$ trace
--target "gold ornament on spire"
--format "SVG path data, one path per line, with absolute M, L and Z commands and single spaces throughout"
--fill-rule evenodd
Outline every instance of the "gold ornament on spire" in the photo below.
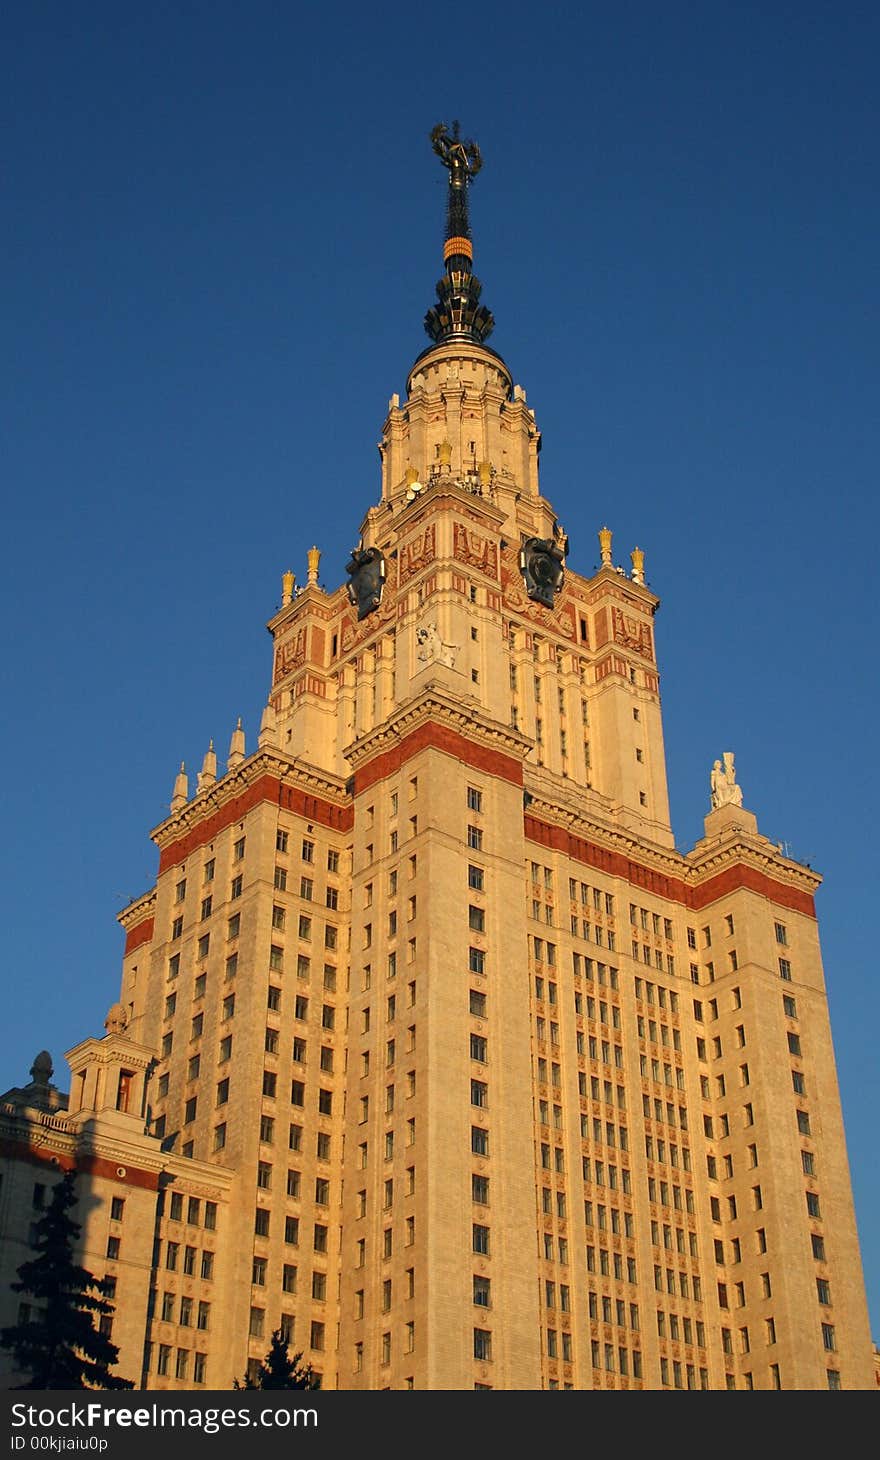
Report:
M 606 525 L 598 533 L 601 555 L 601 560 L 602 566 L 612 566 L 612 532 Z
M 644 551 L 637 547 L 631 552 L 632 572 L 632 580 L 638 584 L 644 584 Z
M 321 552 L 315 545 L 307 552 L 308 572 L 307 581 L 308 585 L 317 585 L 319 566 L 321 556 Z
M 295 576 L 291 570 L 287 570 L 282 576 L 282 607 L 288 605 L 292 600 L 294 594 L 295 584 Z

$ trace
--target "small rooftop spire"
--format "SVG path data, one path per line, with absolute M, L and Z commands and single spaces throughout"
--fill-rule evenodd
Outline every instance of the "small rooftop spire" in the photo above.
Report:
M 183 808 L 186 804 L 188 797 L 188 778 L 185 771 L 185 763 L 182 761 L 177 775 L 175 779 L 172 797 L 170 804 L 170 809 L 173 814 Z
M 213 744 L 213 739 L 211 739 L 203 761 L 202 768 L 197 777 L 197 791 L 201 792 L 216 782 L 217 776 L 217 759 Z
M 227 769 L 230 770 L 239 765 L 245 759 L 245 737 L 240 716 L 235 729 L 232 734 L 227 762 Z
M 271 703 L 267 703 L 262 715 L 258 741 L 259 748 L 264 749 L 273 747 L 277 744 L 276 724 L 276 715 L 275 710 Z
M 426 312 L 425 330 L 437 344 L 452 339 L 465 339 L 481 345 L 495 326 L 491 312 L 479 303 L 482 285 L 472 271 L 473 249 L 470 234 L 467 193 L 470 184 L 483 165 L 478 143 L 460 138 L 459 122 L 454 120 L 451 130 L 443 122 L 434 127 L 430 135 L 433 148 L 448 171 L 447 221 L 444 257 L 446 272 L 436 285 L 438 303 Z

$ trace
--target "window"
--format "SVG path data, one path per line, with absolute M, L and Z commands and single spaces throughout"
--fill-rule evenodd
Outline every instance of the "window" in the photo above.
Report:
M 486 1277 L 477 1275 L 473 1275 L 473 1302 L 475 1306 L 491 1307 L 490 1279 Z
M 787 946 L 787 930 L 785 925 L 779 922 L 775 922 L 774 926 L 776 942 L 783 946 Z
M 484 1108 L 488 1106 L 488 1085 L 484 1082 L 476 1080 L 471 1080 L 471 1104 L 477 1107 Z
M 479 1360 L 487 1361 L 491 1360 L 491 1332 L 483 1329 L 476 1328 L 473 1330 L 474 1346 L 474 1357 Z
M 473 890 L 484 891 L 484 869 L 473 864 L 469 864 L 468 871 L 468 886 Z
M 469 928 L 474 931 L 485 932 L 485 914 L 483 909 L 473 905 L 469 905 L 468 913 L 469 915 Z
M 472 1200 L 477 1203 L 482 1204 L 488 1204 L 489 1200 L 489 1178 L 484 1176 L 472 1173 Z
M 471 1032 L 470 1037 L 470 1055 L 471 1059 L 483 1063 L 487 1062 L 487 1039 Z
M 467 830 L 467 844 L 470 849 L 480 851 L 482 847 L 483 834 L 480 828 L 473 825 L 468 825 Z
M 836 1351 L 836 1338 L 834 1326 L 823 1322 L 821 1326 L 823 1346 L 826 1351 Z
M 467 806 L 470 811 L 482 812 L 482 792 L 474 787 L 468 786 L 467 791 Z
M 243 859 L 245 852 L 245 837 L 241 837 L 234 842 L 233 847 L 233 861 L 239 861 Z
M 488 1156 L 489 1152 L 489 1131 L 481 1127 L 471 1126 L 471 1148 L 473 1153 L 482 1156 Z
M 469 992 L 469 1012 L 474 1016 L 480 1018 L 485 1018 L 487 1011 L 487 998 L 485 994 L 479 991 L 471 989 Z
M 787 1035 L 788 1050 L 791 1054 L 797 1057 L 801 1056 L 801 1051 L 800 1036 L 790 1031 Z

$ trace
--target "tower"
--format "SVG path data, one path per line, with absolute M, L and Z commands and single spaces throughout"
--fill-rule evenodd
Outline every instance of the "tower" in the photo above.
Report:
M 431 133 L 449 185 L 443 273 L 424 323 L 431 342 L 410 368 L 404 400 L 392 395 L 381 435 L 381 500 L 366 512 L 339 587 L 322 587 L 320 549 L 309 548 L 303 585 L 288 571 L 272 619 L 272 682 L 255 749 L 236 725 L 223 772 L 211 742 L 192 796 L 182 767 L 166 819 L 152 833 L 160 855 L 155 885 L 120 914 L 126 937 L 121 996 L 105 1037 L 72 1050 L 73 1095 L 48 1118 L 32 1087 L 5 1097 L 6 1145 L 18 1177 L 7 1221 L 21 1225 L 29 1172 L 49 1148 L 80 1168 L 97 1196 L 83 1240 L 116 1279 L 131 1363 L 146 1388 L 224 1387 L 262 1356 L 276 1327 L 319 1369 L 327 1389 L 872 1388 L 871 1350 L 815 917 L 816 874 L 773 847 L 743 805 L 731 757 L 717 763 L 704 837 L 686 857 L 676 850 L 670 826 L 651 592 L 640 547 L 620 566 L 608 527 L 599 530 L 600 567 L 587 577 L 572 567 L 569 540 L 539 482 L 540 431 L 525 393 L 488 341 L 494 324 L 474 272 L 468 195 L 482 158 L 456 127 Z M 149 1205 L 153 1225 L 126 1226 L 124 1189 Z M 104 1178 L 122 1183 L 108 1214 Z

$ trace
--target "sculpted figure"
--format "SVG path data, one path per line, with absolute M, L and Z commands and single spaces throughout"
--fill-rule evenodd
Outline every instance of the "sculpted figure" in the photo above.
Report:
M 417 656 L 420 661 L 427 663 L 436 662 L 453 668 L 458 647 L 442 641 L 435 623 L 431 622 L 424 626 L 419 628 L 416 635 L 418 645 Z
M 723 752 L 723 763 L 718 760 L 714 761 L 710 777 L 711 806 L 713 810 L 725 805 L 742 806 L 742 791 L 736 780 L 734 765 L 734 756 L 732 752 Z

